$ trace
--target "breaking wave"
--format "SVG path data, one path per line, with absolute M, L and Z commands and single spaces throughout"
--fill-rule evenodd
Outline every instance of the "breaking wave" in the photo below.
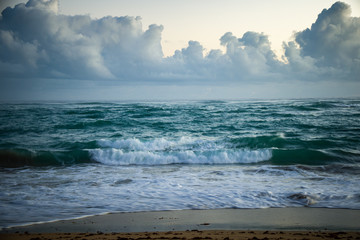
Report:
M 229 148 L 224 144 L 215 141 L 201 140 L 183 137 L 176 141 L 167 140 L 163 138 L 146 141 L 142 141 L 136 138 L 113 141 L 105 140 L 101 140 L 97 143 L 103 148 L 94 149 L 90 150 L 90 154 L 95 161 L 105 164 L 116 165 L 154 165 L 177 164 L 230 164 L 255 163 L 271 159 L 272 155 L 271 149 L 255 149 L 257 150 Z

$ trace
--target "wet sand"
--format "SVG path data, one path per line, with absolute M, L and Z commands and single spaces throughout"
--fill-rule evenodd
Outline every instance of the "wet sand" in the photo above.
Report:
M 219 239 L 339 239 L 360 239 L 360 210 L 313 208 L 270 208 L 266 209 L 228 209 L 206 210 L 188 210 L 149 212 L 126 213 L 116 213 L 93 216 L 83 218 L 42 223 L 25 226 L 2 229 L 0 233 L 0 239 L 130 239 Z

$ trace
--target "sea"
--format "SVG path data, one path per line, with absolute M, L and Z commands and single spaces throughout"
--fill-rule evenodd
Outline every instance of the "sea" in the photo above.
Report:
M 281 208 L 290 207 L 334 208 L 360 209 L 360 99 L 296 99 L 290 100 L 190 101 L 118 102 L 70 102 L 0 103 L 0 228 L 114 212 L 130 212 L 193 209 Z

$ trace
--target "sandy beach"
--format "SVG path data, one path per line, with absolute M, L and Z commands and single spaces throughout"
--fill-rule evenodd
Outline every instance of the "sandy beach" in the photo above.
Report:
M 346 239 L 360 239 L 360 210 L 315 208 L 268 208 L 266 209 L 228 209 L 206 210 L 188 210 L 127 213 L 116 213 L 93 216 L 76 219 L 56 221 L 2 229 L 0 239 L 130 239 L 227 239 Z

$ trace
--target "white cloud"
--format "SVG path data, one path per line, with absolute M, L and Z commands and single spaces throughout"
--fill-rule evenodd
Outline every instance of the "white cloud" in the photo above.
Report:
M 286 56 L 290 63 L 301 71 L 314 71 L 319 72 L 328 77 L 339 77 L 343 80 L 360 80 L 360 18 L 351 17 L 351 9 L 349 5 L 341 2 L 337 2 L 329 9 L 324 9 L 318 16 L 317 20 L 310 28 L 295 34 L 295 41 L 299 46 L 292 42 L 285 44 Z
M 140 18 L 130 17 L 106 17 L 95 21 L 88 16 L 75 16 L 57 15 L 55 11 L 56 1 L 31 0 L 26 4 L 20 4 L 4 10 L 0 21 L 1 61 L 8 64 L 21 64 L 33 69 L 30 75 L 34 77 L 61 77 L 81 79 L 94 79 L 98 78 L 113 79 L 123 76 L 128 76 L 133 70 L 134 74 L 145 62 L 160 59 L 162 55 L 160 43 L 162 26 L 151 25 L 147 31 L 143 32 Z M 18 74 L 27 76 L 30 72 L 24 72 Z
M 241 87 L 251 84 L 262 84 L 267 85 L 303 81 L 326 81 L 331 80 L 358 81 L 360 74 L 360 18 L 350 17 L 350 6 L 340 2 L 335 3 L 331 8 L 323 10 L 311 28 L 294 34 L 294 41 L 283 44 L 285 54 L 282 61 L 277 60 L 266 33 L 247 32 L 241 37 L 234 36 L 231 32 L 225 33 L 220 39 L 220 43 L 226 48 L 225 52 L 218 50 L 210 50 L 207 55 L 203 46 L 198 41 L 189 41 L 187 47 L 176 51 L 174 55 L 164 58 L 161 45 L 162 26 L 152 24 L 144 31 L 140 17 L 106 17 L 99 19 L 93 19 L 85 15 L 70 16 L 57 14 L 57 1 L 31 0 L 25 4 L 19 4 L 12 8 L 5 8 L 0 17 L 0 81 L 3 91 L 14 90 L 14 86 L 11 79 L 18 79 L 13 82 L 34 81 L 40 88 L 51 92 L 52 86 L 69 86 L 69 80 L 79 87 L 93 81 L 92 87 L 104 87 L 109 80 L 112 86 L 129 86 L 144 83 L 151 86 L 192 86 L 219 86 L 232 88 L 234 84 Z M 30 80 L 32 79 L 58 79 L 50 81 Z

